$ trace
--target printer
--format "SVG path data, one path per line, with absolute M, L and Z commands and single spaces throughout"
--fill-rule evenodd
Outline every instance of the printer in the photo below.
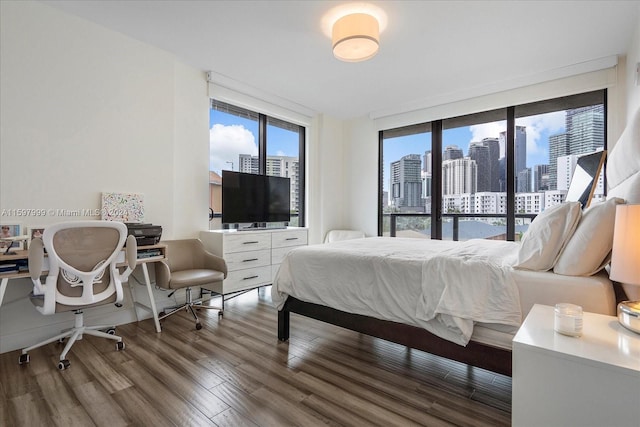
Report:
M 161 238 L 162 232 L 162 226 L 145 223 L 125 223 L 127 227 L 128 231 L 128 235 L 132 235 L 136 238 L 137 246 L 146 246 L 158 244 Z

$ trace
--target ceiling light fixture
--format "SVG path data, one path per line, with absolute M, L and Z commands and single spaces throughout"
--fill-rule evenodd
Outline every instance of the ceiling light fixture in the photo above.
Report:
M 376 55 L 379 47 L 379 21 L 372 15 L 365 13 L 351 13 L 340 18 L 333 24 L 332 33 L 332 43 L 334 56 L 342 61 L 351 62 L 357 62 L 369 59 Z

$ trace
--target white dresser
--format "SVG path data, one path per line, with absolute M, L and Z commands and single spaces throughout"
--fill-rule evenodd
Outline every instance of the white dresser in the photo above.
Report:
M 200 239 L 208 251 L 225 259 L 228 270 L 228 277 L 224 280 L 221 293 L 224 295 L 271 284 L 283 259 L 287 252 L 296 247 L 306 245 L 308 241 L 308 232 L 307 228 L 289 227 L 285 229 L 269 229 L 238 231 L 234 230 L 212 230 L 200 232 Z

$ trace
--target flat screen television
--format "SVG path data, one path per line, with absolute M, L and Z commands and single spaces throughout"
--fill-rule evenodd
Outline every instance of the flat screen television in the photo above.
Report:
M 273 222 L 290 222 L 290 178 L 236 172 L 223 170 L 222 175 L 222 223 L 227 224 L 242 224 L 249 223 L 257 225 Z

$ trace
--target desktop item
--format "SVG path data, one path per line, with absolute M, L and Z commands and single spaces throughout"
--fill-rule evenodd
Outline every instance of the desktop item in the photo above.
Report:
M 134 236 L 136 240 L 137 246 L 146 246 L 155 245 L 160 242 L 162 234 L 162 226 L 145 223 L 126 223 L 128 234 Z

